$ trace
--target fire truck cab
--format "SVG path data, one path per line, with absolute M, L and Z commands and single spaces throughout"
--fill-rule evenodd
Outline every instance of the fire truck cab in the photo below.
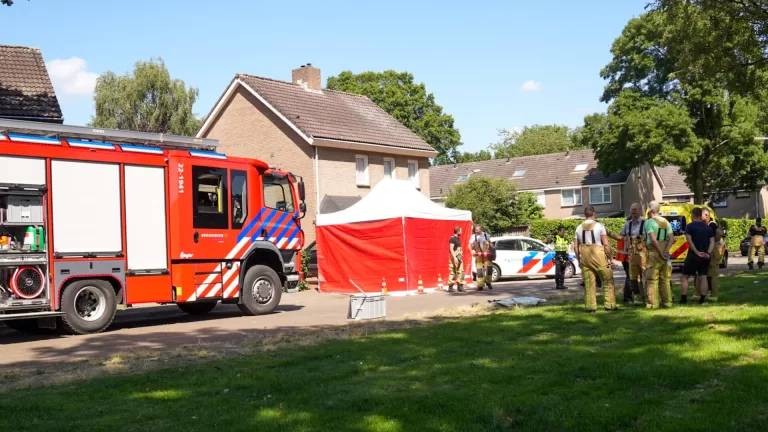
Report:
M 282 288 L 295 286 L 301 278 L 301 250 L 305 239 L 300 223 L 306 211 L 304 181 L 291 173 L 271 168 L 260 160 L 230 157 L 216 151 L 218 141 L 151 133 L 99 129 L 0 119 L 0 320 L 20 331 L 52 326 L 76 335 L 103 331 L 112 323 L 118 304 L 175 303 L 184 312 L 201 315 L 211 311 L 219 302 L 236 304 L 247 315 L 271 313 L 280 303 Z

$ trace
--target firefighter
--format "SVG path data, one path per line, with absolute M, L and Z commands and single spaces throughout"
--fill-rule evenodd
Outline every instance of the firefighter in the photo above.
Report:
M 477 274 L 477 286 L 478 291 L 482 291 L 486 285 L 490 291 L 492 287 L 490 280 L 490 276 L 488 273 L 488 268 L 490 264 L 490 238 L 488 234 L 482 230 L 482 226 L 478 224 L 475 227 L 475 232 L 471 240 L 470 245 L 472 249 L 472 253 L 475 258 L 475 262 Z
M 569 262 L 568 257 L 568 251 L 569 243 L 564 234 L 565 228 L 563 225 L 559 225 L 554 239 L 555 243 L 555 258 L 556 262 L 555 275 L 556 289 L 566 289 L 564 278 L 565 269 Z
M 458 226 L 454 228 L 454 235 L 450 237 L 449 246 L 449 254 L 450 258 L 449 267 L 449 272 L 448 291 L 453 293 L 454 289 L 452 285 L 456 284 L 458 292 L 464 292 L 463 286 L 464 276 L 462 258 L 462 249 L 460 239 L 463 230 Z
M 750 227 L 749 234 L 751 239 L 748 257 L 748 266 L 751 271 L 753 269 L 755 252 L 758 252 L 758 268 L 761 269 L 764 264 L 764 256 L 765 250 L 764 243 L 764 239 L 766 235 L 766 228 L 762 226 L 760 217 L 756 217 L 755 224 Z
M 673 231 L 668 221 L 659 215 L 660 203 L 653 200 L 649 205 L 649 217 L 646 222 L 646 232 L 645 247 L 646 263 L 645 275 L 647 283 L 645 293 L 647 309 L 658 309 L 660 305 L 666 308 L 672 307 L 671 276 L 672 268 L 669 253 L 669 249 L 674 243 Z
M 595 221 L 595 208 L 589 205 L 585 210 L 586 221 L 576 229 L 574 247 L 577 257 L 581 266 L 585 289 L 585 307 L 587 312 L 596 312 L 597 306 L 595 280 L 596 276 L 601 277 L 603 288 L 603 305 L 606 310 L 617 310 L 615 298 L 613 274 L 611 261 L 612 253 L 606 230 L 602 223 Z
M 628 262 L 625 266 L 626 277 L 624 291 L 624 300 L 626 304 L 633 303 L 639 305 L 643 304 L 644 293 L 643 278 L 646 262 L 646 251 L 645 220 L 642 216 L 642 210 L 639 203 L 633 203 L 630 208 L 630 216 L 622 228 L 619 235 L 609 234 L 610 237 L 617 241 L 622 242 L 625 247 Z

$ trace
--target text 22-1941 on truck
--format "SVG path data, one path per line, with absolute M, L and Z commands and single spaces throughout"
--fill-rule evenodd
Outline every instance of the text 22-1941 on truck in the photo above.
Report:
M 118 304 L 175 303 L 184 312 L 201 315 L 212 310 L 218 302 L 236 304 L 247 315 L 271 313 L 280 303 L 282 288 L 299 284 L 304 236 L 300 222 L 306 212 L 304 181 L 288 172 L 272 169 L 260 160 L 229 157 L 215 151 L 218 141 L 152 133 L 108 130 L 0 119 L 0 320 L 17 329 L 60 326 L 63 330 L 77 334 L 100 332 L 111 324 Z

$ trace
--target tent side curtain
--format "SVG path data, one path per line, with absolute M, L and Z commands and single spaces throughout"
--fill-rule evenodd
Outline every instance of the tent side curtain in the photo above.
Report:
M 389 220 L 324 226 L 317 226 L 317 255 L 319 274 L 319 291 L 329 293 L 360 293 L 348 280 L 351 280 L 367 293 L 380 293 L 382 278 L 386 278 L 388 291 L 406 290 L 405 282 L 397 282 L 405 277 L 405 270 L 403 224 L 402 218 L 394 218 Z
M 464 235 L 461 239 L 465 274 L 470 274 L 472 257 L 469 249 L 468 240 L 472 225 L 471 221 L 436 220 L 413 218 L 405 218 L 406 253 L 409 285 L 413 288 L 417 287 L 418 277 L 421 276 L 425 288 L 436 288 L 438 277 L 442 277 L 443 284 L 447 284 L 449 277 L 449 242 L 455 227 L 462 228 Z

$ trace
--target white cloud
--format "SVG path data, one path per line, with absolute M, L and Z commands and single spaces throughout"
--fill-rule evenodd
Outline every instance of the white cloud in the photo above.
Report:
M 520 89 L 521 92 L 534 92 L 540 90 L 542 87 L 542 83 L 538 81 L 532 80 L 528 80 L 523 83 Z
M 47 63 L 47 68 L 53 84 L 57 91 L 69 95 L 74 95 L 78 96 L 85 95 L 92 95 L 95 87 L 98 74 L 88 71 L 86 61 L 77 57 L 73 57 L 68 59 L 56 59 Z

